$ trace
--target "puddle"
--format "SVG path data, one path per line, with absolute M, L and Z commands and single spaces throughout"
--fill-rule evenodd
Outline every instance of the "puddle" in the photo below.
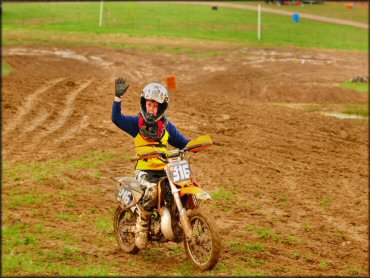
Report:
M 68 58 L 77 60 L 82 61 L 88 61 L 87 57 L 83 55 L 77 54 L 71 51 L 67 50 L 57 50 L 53 53 L 57 56 L 59 56 L 63 58 Z
M 226 69 L 225 67 L 221 66 L 216 67 L 210 66 L 205 66 L 204 65 L 203 70 L 211 72 L 221 71 L 225 71 Z
M 326 61 L 310 59 L 290 58 L 264 58 L 251 56 L 248 59 L 252 60 L 248 62 L 244 62 L 241 64 L 252 64 L 270 62 L 291 62 L 303 64 L 310 64 L 319 65 L 326 64 L 330 64 L 333 62 L 329 61 Z
M 269 62 L 291 62 L 303 64 L 312 64 L 316 65 L 331 64 L 334 62 L 327 57 L 318 55 L 318 57 L 316 57 L 305 54 L 300 55 L 292 52 L 280 52 L 274 51 L 258 50 L 256 51 L 250 51 L 249 54 L 250 55 L 248 58 L 250 61 L 242 63 L 245 64 L 255 64 Z
M 89 62 L 97 64 L 104 66 L 109 66 L 113 64 L 112 62 L 105 61 L 101 58 L 96 56 L 87 56 L 80 54 L 78 54 L 70 50 L 53 49 L 53 50 L 30 49 L 20 48 L 12 48 L 8 50 L 3 52 L 3 55 L 16 56 L 14 55 L 25 56 L 56 56 L 61 57 L 67 59 L 72 59 L 85 62 Z
M 368 118 L 360 115 L 350 114 L 349 114 L 333 112 L 321 112 L 321 114 L 328 116 L 335 117 L 339 119 L 366 119 Z
M 334 105 L 330 106 L 332 107 L 325 107 L 318 105 L 320 104 L 316 104 L 290 103 L 271 103 L 274 105 L 286 107 L 305 111 L 309 112 L 318 113 L 322 115 L 327 116 L 334 117 L 340 119 L 348 119 L 365 120 L 369 118 L 366 116 L 359 115 L 355 114 L 349 114 L 337 112 L 329 112 L 327 109 L 331 109 L 331 111 L 333 111 L 336 107 L 336 111 L 341 110 L 339 111 L 343 111 L 344 110 L 340 107 L 342 106 Z M 326 108 L 326 112 L 322 110 L 324 110 Z

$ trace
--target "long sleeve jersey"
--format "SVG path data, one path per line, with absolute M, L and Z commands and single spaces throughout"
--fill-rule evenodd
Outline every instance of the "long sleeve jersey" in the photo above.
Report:
M 112 109 L 112 122 L 121 129 L 133 137 L 136 148 L 136 152 L 139 153 L 139 148 L 145 145 L 149 146 L 153 146 L 153 142 L 146 141 L 144 137 L 143 138 L 139 132 L 139 116 L 128 116 L 121 113 L 121 102 L 114 101 Z M 181 149 L 185 147 L 190 140 L 183 136 L 177 129 L 174 124 L 168 121 L 165 130 L 165 134 L 161 140 L 161 145 L 167 145 L 167 141 L 171 146 Z M 160 160 L 156 159 L 149 159 L 149 162 L 139 162 L 136 167 L 136 169 L 141 170 L 163 170 L 165 165 Z M 165 149 L 161 148 L 157 147 L 156 149 L 166 150 Z

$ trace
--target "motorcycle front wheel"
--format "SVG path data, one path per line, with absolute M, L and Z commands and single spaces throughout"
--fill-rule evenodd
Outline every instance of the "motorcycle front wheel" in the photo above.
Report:
M 132 212 L 130 209 L 124 210 L 119 206 L 118 206 L 115 213 L 114 220 L 114 233 L 118 243 L 120 247 L 124 252 L 134 254 L 139 251 L 135 244 L 135 229 L 137 214 Z
M 221 245 L 221 241 L 217 231 L 216 226 L 212 218 L 204 211 L 200 209 L 195 209 L 197 210 L 188 211 L 188 216 L 191 226 L 193 234 L 193 238 L 189 242 L 184 236 L 184 246 L 188 257 L 191 261 L 192 265 L 203 271 L 206 270 L 211 270 L 217 263 L 220 255 Z

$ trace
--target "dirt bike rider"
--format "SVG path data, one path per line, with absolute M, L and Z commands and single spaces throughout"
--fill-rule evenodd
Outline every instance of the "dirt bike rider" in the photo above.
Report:
M 166 118 L 165 113 L 167 109 L 169 100 L 169 94 L 166 88 L 162 85 L 158 83 L 150 83 L 143 88 L 140 101 L 141 111 L 139 115 L 133 116 L 129 116 L 121 114 L 121 99 L 130 85 L 122 78 L 115 79 L 115 95 L 112 110 L 112 120 L 114 124 L 134 138 L 136 153 L 147 153 L 155 151 L 165 151 L 168 144 L 180 149 L 184 148 L 190 140 L 183 136 L 170 121 Z M 144 249 L 148 242 L 148 231 L 150 218 L 153 210 L 157 202 L 157 180 L 165 175 L 164 169 L 165 165 L 161 160 L 154 158 L 146 161 L 142 160 L 138 161 L 135 168 L 136 179 L 140 182 L 140 186 L 145 192 L 139 207 L 139 216 L 137 219 L 135 235 L 135 244 L 140 249 Z

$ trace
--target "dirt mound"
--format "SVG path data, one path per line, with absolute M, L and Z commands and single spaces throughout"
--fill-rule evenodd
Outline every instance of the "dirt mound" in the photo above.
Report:
M 54 193 L 63 190 L 69 197 L 53 204 L 53 210 L 81 215 L 77 222 L 62 222 L 63 229 L 80 237 L 78 250 L 94 264 L 113 262 L 110 267 L 122 275 L 146 275 L 160 272 L 169 275 L 177 273 L 199 275 L 195 270 L 180 271 L 185 261 L 184 253 L 178 254 L 172 245 L 152 247 L 163 255 L 148 250 L 135 257 L 118 251 L 116 242 L 103 241 L 107 234 L 101 234 L 89 224 L 88 215 L 101 213 L 111 217 L 110 212 L 115 206 L 111 177 L 130 174 L 134 167 L 123 158 L 133 154 L 133 141 L 111 123 L 114 77 L 125 76 L 131 85 L 124 99 L 123 111 L 128 114 L 138 114 L 140 89 L 148 82 L 163 82 L 168 74 L 177 76 L 178 89 L 171 93 L 169 117 L 188 138 L 210 133 L 216 145 L 204 152 L 193 156 L 193 168 L 201 184 L 216 197 L 211 207 L 219 227 L 224 246 L 218 268 L 211 272 L 215 275 L 242 275 L 263 273 L 271 275 L 340 275 L 367 274 L 368 265 L 368 125 L 355 120 L 341 120 L 313 113 L 276 106 L 272 103 L 346 103 L 367 104 L 369 95 L 338 87 L 340 83 L 358 74 L 367 75 L 367 54 L 326 51 L 281 50 L 234 48 L 219 50 L 216 57 L 192 56 L 178 53 L 146 52 L 80 47 L 61 49 L 44 47 L 36 48 L 19 48 L 3 47 L 3 59 L 13 67 L 13 73 L 3 79 L 2 101 L 3 129 L 3 159 L 8 165 L 59 159 L 68 161 L 94 150 L 104 151 L 113 149 L 122 154 L 122 163 L 110 160 L 99 166 L 100 178 L 95 180 L 88 172 L 80 171 L 57 175 L 47 183 L 32 182 L 25 187 L 13 181 L 3 186 L 4 198 L 12 198 L 12 186 L 22 187 L 29 191 Z M 30 224 L 40 221 L 47 227 L 58 229 L 49 207 L 41 203 L 31 210 L 24 205 L 3 210 L 3 224 L 20 221 Z M 47 237 L 42 248 L 49 250 L 61 243 Z M 70 265 L 82 263 L 71 258 Z M 76 206 L 68 206 L 72 199 Z M 28 274 L 20 269 L 18 274 Z

